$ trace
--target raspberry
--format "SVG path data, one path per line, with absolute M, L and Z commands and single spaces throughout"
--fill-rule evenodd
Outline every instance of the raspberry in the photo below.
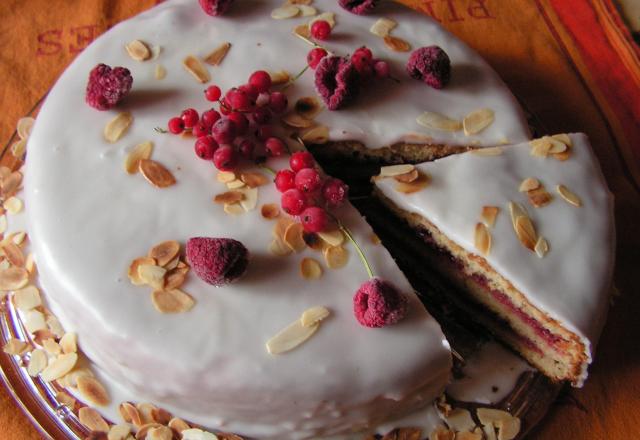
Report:
M 316 69 L 317 66 L 322 59 L 328 54 L 326 50 L 322 48 L 315 48 L 310 50 L 307 56 L 307 63 L 312 69 Z
M 335 56 L 327 56 L 321 60 L 315 72 L 315 84 L 317 91 L 327 106 L 328 110 L 337 110 L 346 105 L 356 97 L 358 90 L 359 75 L 353 64 L 349 59 Z
M 235 151 L 231 147 L 227 145 L 223 145 L 216 149 L 213 156 L 213 161 L 215 166 L 218 170 L 225 171 L 232 171 L 237 164 L 237 155 Z
M 305 231 L 310 232 L 321 232 L 325 230 L 328 223 L 328 216 L 325 210 L 318 207 L 313 206 L 305 209 L 302 213 L 300 217 L 301 224 L 302 224 Z
M 342 180 L 334 178 L 328 178 L 324 184 L 322 190 L 322 194 L 328 206 L 332 208 L 336 208 L 340 206 L 344 203 L 348 196 L 348 187 Z
M 231 144 L 236 137 L 236 127 L 234 122 L 227 118 L 221 118 L 213 124 L 211 131 L 212 135 L 216 141 L 220 144 Z
M 319 173 L 315 169 L 311 168 L 304 168 L 297 172 L 295 178 L 295 182 L 296 188 L 305 193 L 312 193 L 322 187 L 322 179 Z
M 246 247 L 240 242 L 236 240 L 228 238 L 219 238 L 195 237 L 188 240 L 186 246 L 186 254 L 188 262 L 198 277 L 207 283 L 215 286 L 219 286 L 233 282 L 242 276 L 246 271 L 249 261 L 249 253 Z
M 259 93 L 267 92 L 271 88 L 272 83 L 270 75 L 265 71 L 261 70 L 255 72 L 250 76 L 249 80 L 249 84 L 253 86 Z
M 213 109 L 211 109 L 202 113 L 201 118 L 201 123 L 207 127 L 211 128 L 215 122 L 221 118 L 221 117 L 220 113 L 219 113 Z
M 228 115 L 228 119 L 232 121 L 236 128 L 236 134 L 241 135 L 245 134 L 249 126 L 249 122 L 245 116 L 241 113 L 237 112 L 234 112 Z
M 287 108 L 288 104 L 288 98 L 284 93 L 280 92 L 273 92 L 270 94 L 269 107 L 272 111 L 276 113 L 280 113 L 284 112 Z
M 363 46 L 356 50 L 352 56 L 351 60 L 359 74 L 365 77 L 367 77 L 371 75 L 373 71 L 373 55 L 370 49 Z
M 204 160 L 212 160 L 215 152 L 218 148 L 218 145 L 211 135 L 206 135 L 198 138 L 195 143 L 195 152 L 197 156 Z
M 174 117 L 169 120 L 168 125 L 168 129 L 171 133 L 176 134 L 181 134 L 184 130 L 184 121 L 179 117 Z
M 304 194 L 298 189 L 293 188 L 284 192 L 281 197 L 281 205 L 284 211 L 290 215 L 297 215 L 301 214 L 306 207 L 306 199 Z
M 207 127 L 204 123 L 200 122 L 198 122 L 192 129 L 192 134 L 197 138 L 211 134 L 210 133 L 210 127 Z
M 287 149 L 285 143 L 281 139 L 274 137 L 269 137 L 265 142 L 265 147 L 269 155 L 273 157 L 277 157 L 282 155 L 286 153 Z
M 315 165 L 315 161 L 311 153 L 307 151 L 300 151 L 292 154 L 289 161 L 290 167 L 295 173 L 305 168 L 313 168 Z
M 331 25 L 327 21 L 323 20 L 316 20 L 312 25 L 310 30 L 312 38 L 319 40 L 326 40 L 330 36 L 331 30 Z
M 219 100 L 221 96 L 221 90 L 218 86 L 212 85 L 207 88 L 204 93 L 205 93 L 205 97 L 208 101 L 215 102 Z
M 394 324 L 403 319 L 407 311 L 407 298 L 403 295 L 388 281 L 378 278 L 372 278 L 361 285 L 353 297 L 354 315 L 360 324 L 367 327 L 381 327 Z
M 85 99 L 88 105 L 99 110 L 107 110 L 117 105 L 129 92 L 132 86 L 133 79 L 129 70 L 123 67 L 116 67 L 112 69 L 109 65 L 99 64 L 91 70 L 86 89 Z
M 378 3 L 378 0 L 338 0 L 341 7 L 350 12 L 359 15 L 365 15 L 371 13 L 376 7 Z
M 229 8 L 233 2 L 233 0 L 199 0 L 200 5 L 206 14 L 213 16 L 219 16 L 224 14 Z
M 449 57 L 444 50 L 437 46 L 429 46 L 416 49 L 410 56 L 406 66 L 406 70 L 411 77 L 422 81 L 433 88 L 441 89 L 449 82 L 451 74 L 451 65 Z
M 274 181 L 276 187 L 279 192 L 284 192 L 295 187 L 294 178 L 295 180 L 295 174 L 292 170 L 284 169 L 277 172 Z
M 199 116 L 198 112 L 194 109 L 190 108 L 185 110 L 181 113 L 181 118 L 182 118 L 184 122 L 185 128 L 192 128 L 197 124 L 199 120 Z

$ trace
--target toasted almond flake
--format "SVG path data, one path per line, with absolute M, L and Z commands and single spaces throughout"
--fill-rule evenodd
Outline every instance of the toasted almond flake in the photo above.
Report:
M 396 183 L 395 188 L 396 191 L 406 194 L 411 194 L 420 191 L 425 188 L 429 186 L 430 182 L 430 177 L 424 173 L 420 173 L 417 179 L 409 183 L 399 182 Z
M 3 347 L 4 352 L 10 355 L 21 355 L 26 352 L 29 347 L 28 343 L 24 341 L 14 338 L 12 338 L 7 341 Z
M 343 267 L 347 264 L 349 257 L 349 253 L 344 247 L 340 246 L 329 246 L 324 249 L 323 254 L 326 263 L 328 268 L 334 269 L 338 269 Z
M 246 186 L 244 182 L 242 180 L 238 179 L 231 181 L 226 183 L 227 188 L 230 189 L 238 189 L 243 187 Z
M 319 279 L 322 275 L 322 268 L 317 260 L 310 258 L 306 257 L 301 260 L 300 266 L 300 273 L 303 278 L 307 280 L 312 280 Z
M 34 333 L 40 330 L 46 330 L 47 326 L 44 314 L 37 310 L 31 310 L 26 313 L 24 324 L 25 327 L 29 333 Z
M 186 430 L 190 429 L 190 426 L 183 420 L 179 418 L 173 418 L 169 421 L 168 425 L 169 427 L 178 433 L 181 433 Z
M 500 440 L 510 440 L 516 436 L 520 429 L 520 420 L 509 413 L 501 410 L 490 408 L 478 408 L 476 412 L 479 420 L 484 425 L 492 424 L 499 429 L 498 438 Z
M 272 204 L 266 204 L 262 205 L 261 209 L 261 213 L 262 217 L 268 220 L 271 220 L 279 217 L 280 215 L 280 210 L 278 205 L 274 203 L 270 203 Z
M 290 81 L 291 76 L 290 73 L 284 70 L 281 70 L 277 71 L 269 72 L 272 81 L 272 85 L 281 85 L 286 83 Z
M 314 325 L 325 319 L 330 315 L 330 311 L 326 307 L 320 306 L 316 306 L 311 308 L 304 311 L 301 317 L 301 324 L 305 327 L 309 327 Z
M 172 440 L 173 436 L 173 433 L 171 429 L 165 426 L 160 425 L 160 426 L 150 428 L 144 440 Z
M 298 5 L 298 7 L 300 11 L 300 15 L 304 17 L 308 17 L 313 16 L 317 14 L 317 10 L 313 7 L 308 5 Z
M 18 231 L 13 233 L 9 236 L 12 242 L 19 246 L 23 243 L 25 238 L 26 238 L 26 233 L 23 231 Z
M 180 245 L 177 241 L 173 240 L 169 240 L 160 243 L 152 248 L 149 252 L 148 257 L 152 258 L 156 261 L 158 266 L 164 266 L 167 264 L 177 256 L 178 256 L 180 249 Z
M 256 188 L 265 185 L 269 183 L 269 179 L 263 174 L 258 172 L 245 172 L 240 174 L 240 180 L 244 182 L 249 188 Z
M 0 234 L 5 233 L 8 226 L 6 215 L 1 215 L 0 218 Z
M 388 177 L 393 177 L 407 174 L 415 170 L 415 166 L 411 164 L 402 164 L 398 165 L 383 166 L 380 169 L 379 177 L 383 178 Z
M 175 184 L 176 180 L 172 173 L 168 169 L 158 162 L 148 159 L 141 159 L 139 162 L 139 170 L 148 182 L 154 186 L 160 188 L 165 188 Z
M 216 177 L 217 181 L 221 182 L 222 183 L 228 183 L 236 180 L 236 174 L 232 171 L 221 171 L 220 173 L 219 171 Z
M 28 139 L 31 133 L 32 128 L 35 122 L 35 119 L 31 117 L 23 117 L 18 120 L 16 128 L 19 137 L 24 140 Z
M 479 133 L 493 123 L 495 116 L 494 111 L 487 108 L 476 110 L 468 114 L 463 120 L 463 126 L 464 132 L 467 136 Z
M 512 440 L 517 436 L 520 431 L 521 423 L 519 418 L 513 417 L 513 418 L 506 420 L 496 422 L 496 427 L 498 430 L 498 440 Z
M 450 132 L 458 131 L 463 128 L 462 122 L 450 118 L 439 113 L 427 111 L 421 114 L 416 120 L 417 123 L 427 128 L 443 131 L 452 131 Z
M 287 19 L 295 17 L 300 14 L 300 9 L 294 5 L 287 5 L 274 9 L 271 13 L 271 18 L 280 20 L 281 19 Z
M 25 268 L 28 272 L 29 274 L 34 275 L 36 271 L 36 267 L 35 258 L 33 253 L 29 253 L 25 261 Z
M 10 168 L 4 165 L 0 165 L 0 181 L 7 178 L 11 173 L 12 172 Z
M 534 250 L 536 253 L 538 257 L 542 258 L 547 254 L 549 250 L 548 243 L 543 237 L 538 237 L 538 239 L 535 245 Z
M 105 432 L 105 433 L 109 431 L 109 426 L 99 413 L 95 409 L 88 407 L 81 407 L 78 412 L 78 416 L 80 423 L 92 431 Z
M 294 349 L 307 340 L 316 332 L 319 327 L 319 323 L 316 323 L 309 326 L 302 325 L 301 319 L 297 319 L 269 340 L 266 344 L 267 351 L 271 354 L 274 355 L 282 354 Z
M 62 351 L 62 350 L 60 346 L 54 339 L 50 338 L 42 340 L 42 346 L 45 350 L 48 353 L 53 356 L 61 355 Z
M 565 161 L 569 159 L 571 155 L 570 151 L 568 148 L 567 150 L 561 153 L 556 153 L 552 155 L 556 160 L 561 161 Z
M 218 440 L 217 436 L 213 434 L 199 429 L 192 428 L 182 431 L 182 440 Z
M 85 376 L 81 376 L 77 378 L 77 384 L 78 390 L 84 399 L 86 399 L 90 404 L 100 406 L 107 406 L 110 402 L 110 398 L 105 388 L 98 380 L 93 377 Z
M 153 422 L 159 423 L 163 425 L 167 425 L 172 419 L 172 414 L 162 408 L 155 407 L 151 409 L 151 418 Z
M 167 290 L 178 289 L 183 285 L 186 278 L 186 271 L 180 268 L 176 268 L 169 271 L 165 277 L 165 289 Z
M 19 190 L 23 179 L 23 174 L 19 171 L 15 171 L 11 173 L 1 181 L 2 193 L 5 199 L 15 194 L 15 192 Z
M 541 186 L 541 187 L 533 190 L 527 191 L 527 195 L 528 199 L 532 206 L 538 208 L 543 207 L 549 204 L 552 200 L 552 195 L 547 192 L 545 188 Z
M 370 32 L 375 35 L 383 38 L 389 34 L 398 24 L 394 20 L 383 17 L 377 20 L 370 28 Z
M 10 291 L 15 290 L 21 289 L 26 286 L 29 280 L 29 274 L 25 268 L 21 267 L 9 267 L 11 268 L 0 271 L 0 290 Z
M 77 352 L 77 334 L 72 332 L 68 332 L 60 339 L 59 344 L 63 353 L 67 354 L 68 353 L 73 353 Z
M 281 216 L 275 224 L 273 228 L 272 233 L 273 237 L 277 238 L 284 241 L 284 236 L 287 229 L 291 224 L 296 223 L 288 216 Z
M 208 64 L 213 66 L 217 66 L 221 64 L 224 59 L 229 51 L 231 47 L 231 43 L 227 42 L 223 42 L 210 53 L 204 57 L 204 62 Z
M 296 102 L 294 106 L 294 111 L 298 114 L 304 118 L 308 119 L 312 119 L 316 117 L 322 110 L 322 106 L 318 98 L 314 96 L 305 97 L 299 98 Z
M 133 40 L 124 47 L 131 58 L 137 61 L 144 61 L 150 59 L 152 54 L 147 44 L 139 40 Z
M 48 360 L 47 354 L 44 350 L 40 349 L 36 349 L 31 352 L 29 363 L 27 368 L 27 372 L 31 377 L 35 377 L 46 368 Z
M 236 216 L 244 214 L 246 212 L 244 208 L 238 203 L 233 203 L 231 204 L 225 204 L 223 209 L 226 214 Z
M 524 179 L 521 183 L 518 190 L 521 192 L 525 192 L 529 191 L 534 190 L 540 187 L 540 183 L 537 178 L 532 177 L 531 177 Z
M 528 213 L 524 207 L 518 203 L 514 202 L 509 202 L 508 206 L 514 232 L 516 229 L 516 222 L 517 218 L 521 216 L 528 217 Z
M 287 245 L 279 238 L 274 238 L 271 242 L 268 249 L 271 254 L 281 257 L 290 255 L 292 252 L 291 248 Z
M 49 382 L 60 378 L 70 372 L 76 364 L 78 359 L 77 353 L 70 353 L 66 354 L 63 354 L 59 356 L 44 369 L 41 374 L 42 380 Z
M 169 291 L 157 290 L 152 293 L 152 301 L 156 309 L 157 310 L 162 313 L 182 313 L 187 312 L 192 309 L 195 304 L 194 299 L 188 294 L 178 289 L 168 290 Z
M 581 199 L 564 185 L 560 184 L 556 186 L 556 190 L 565 201 L 572 205 L 576 207 L 581 207 L 582 203 Z
M 557 154 L 565 152 L 568 148 L 567 145 L 553 138 L 551 138 L 551 147 L 548 151 L 549 154 Z
M 2 246 L 4 253 L 11 265 L 18 267 L 24 267 L 25 263 L 25 258 L 19 246 L 12 241 L 10 241 Z
M 481 214 L 481 219 L 484 224 L 488 227 L 493 227 L 496 219 L 499 212 L 499 208 L 495 206 L 483 206 Z
M 139 168 L 139 164 L 140 160 L 145 159 L 150 159 L 153 149 L 153 142 L 147 141 L 137 145 L 129 152 L 125 158 L 124 165 L 125 171 L 129 174 L 134 174 L 138 172 Z
M 38 306 L 42 305 L 40 293 L 37 287 L 31 285 L 21 289 L 15 291 L 13 300 L 16 307 L 20 310 L 24 312 L 28 311 Z
M 320 238 L 325 242 L 331 246 L 339 246 L 343 244 L 345 240 L 345 237 L 343 233 L 340 229 L 332 229 L 334 230 L 323 231 L 317 233 Z
M 569 135 L 565 133 L 560 133 L 562 134 L 556 134 L 551 136 L 551 138 L 558 141 L 563 143 L 564 144 L 568 147 L 572 147 L 572 143 L 571 139 Z
M 253 210 L 257 207 L 258 193 L 258 188 L 245 187 L 239 190 L 245 197 L 239 202 L 243 209 L 248 212 Z
M 290 247 L 292 251 L 298 252 L 302 252 L 306 247 L 306 243 L 304 242 L 303 235 L 304 227 L 299 223 L 291 223 L 286 229 L 283 236 L 283 242 Z
M 394 177 L 395 180 L 399 182 L 405 183 L 409 183 L 413 182 L 419 178 L 419 173 L 417 169 L 415 169 L 410 172 L 403 174 L 395 176 Z
M 209 82 L 211 77 L 208 71 L 199 59 L 191 55 L 189 55 L 184 59 L 182 64 L 186 71 L 190 73 L 196 80 L 198 82 L 202 84 Z
M 487 227 L 484 223 L 477 223 L 475 227 L 474 243 L 477 250 L 482 254 L 486 256 L 489 255 L 491 247 L 491 235 Z
M 552 146 L 552 138 L 548 137 L 549 136 L 544 136 L 544 137 L 530 141 L 529 144 L 531 146 L 530 155 L 537 157 L 547 157 Z
M 57 318 L 53 315 L 49 314 L 46 319 L 48 328 L 55 336 L 59 338 L 63 336 L 65 332 L 62 326 Z
M 289 113 L 282 118 L 282 122 L 291 127 L 296 128 L 308 128 L 314 126 L 315 122 L 311 119 L 304 117 L 297 113 L 293 112 Z
M 329 128 L 323 125 L 319 125 L 309 129 L 301 133 L 300 138 L 303 142 L 317 145 L 326 143 L 329 139 Z
M 461 408 L 455 408 L 450 411 L 450 413 L 446 416 L 445 421 L 449 427 L 449 428 L 459 432 L 465 432 L 470 431 L 475 428 L 476 425 L 471 416 L 471 414 L 468 410 Z
M 132 423 L 136 426 L 141 426 L 141 420 L 140 415 L 138 411 L 135 406 L 128 402 L 123 402 L 118 406 L 118 411 L 123 421 L 127 423 Z
M 152 258 L 148 257 L 141 257 L 133 260 L 130 265 L 128 271 L 128 276 L 133 285 L 144 285 L 145 281 L 141 279 L 140 275 L 138 271 L 141 265 L 148 265 L 152 266 L 156 265 L 156 261 Z
M 148 285 L 155 289 L 163 289 L 165 281 L 164 278 L 167 271 L 165 268 L 156 265 L 144 264 L 140 264 L 138 267 L 138 274 L 139 278 L 143 283 Z
M 131 427 L 126 424 L 118 424 L 116 425 L 112 425 L 108 433 L 107 440 L 127 440 L 131 432 Z
M 303 39 L 304 40 L 310 40 L 311 38 L 311 32 L 307 24 L 305 24 L 307 23 L 296 26 L 293 31 L 293 34 Z
M 537 234 L 533 225 L 529 217 L 521 216 L 516 218 L 516 232 L 517 236 L 523 245 L 527 248 L 533 251 L 535 249 L 535 245 L 537 241 Z
M 130 126 L 133 121 L 133 115 L 129 112 L 121 112 L 109 121 L 105 127 L 103 134 L 106 141 L 110 143 L 114 143 L 121 139 L 128 130 Z
M 386 46 L 393 51 L 398 52 L 407 52 L 411 50 L 411 45 L 405 40 L 398 37 L 393 36 L 389 35 L 385 35 L 383 39 Z
M 331 12 L 325 12 L 318 15 L 311 20 L 308 24 L 309 29 L 312 29 L 311 28 L 316 21 L 320 21 L 322 20 L 328 22 L 332 29 L 334 27 L 336 23 L 335 18 L 335 13 Z
M 167 73 L 167 72 L 166 68 L 162 65 L 158 64 L 155 68 L 154 73 L 154 78 L 158 80 L 162 80 L 166 77 Z
M 66 392 L 64 391 L 60 391 L 56 393 L 55 398 L 58 403 L 62 405 L 66 406 L 70 409 L 73 409 L 76 403 L 76 399 Z
M 438 426 L 433 430 L 429 436 L 429 440 L 454 440 L 456 436 L 455 431 L 450 430 L 442 426 Z
M 16 158 L 20 158 L 25 154 L 26 150 L 27 143 L 27 139 L 20 139 L 12 144 L 11 148 L 11 152 L 14 157 Z

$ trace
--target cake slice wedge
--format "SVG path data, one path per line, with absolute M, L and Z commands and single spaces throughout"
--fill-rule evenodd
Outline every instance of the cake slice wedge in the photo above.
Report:
M 417 264 L 429 264 L 454 286 L 447 296 L 457 305 L 482 311 L 475 314 L 479 321 L 553 380 L 568 380 L 575 386 L 582 386 L 607 312 L 614 253 L 613 201 L 588 140 L 584 133 L 548 137 L 517 145 L 465 153 L 417 165 L 415 169 L 384 167 L 374 181 L 374 193 L 393 213 L 411 226 L 424 242 L 428 260 Z

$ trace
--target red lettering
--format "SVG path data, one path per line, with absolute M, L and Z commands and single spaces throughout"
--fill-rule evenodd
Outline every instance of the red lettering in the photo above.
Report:
M 462 21 L 464 20 L 463 17 L 458 16 L 454 4 L 454 0 L 446 0 L 447 5 L 450 13 L 450 18 L 449 22 L 453 22 Z
M 89 25 L 85 26 L 81 26 L 70 29 L 70 33 L 76 35 L 76 39 L 77 47 L 72 44 L 68 47 L 71 53 L 77 53 L 83 50 L 90 43 L 96 38 L 97 34 L 98 26 L 96 25 Z
M 62 30 L 48 30 L 38 35 L 37 38 L 39 45 L 37 49 L 36 56 L 42 56 L 55 55 L 61 52 L 63 48 L 62 44 L 60 42 L 62 35 Z
M 434 10 L 433 0 L 427 0 L 423 2 L 424 7 L 426 8 L 425 12 L 434 19 L 439 22 L 441 22 L 441 20 L 436 14 Z
M 471 0 L 468 7 L 468 13 L 470 17 L 475 18 L 482 19 L 495 18 L 497 17 L 491 15 L 486 3 L 487 0 Z

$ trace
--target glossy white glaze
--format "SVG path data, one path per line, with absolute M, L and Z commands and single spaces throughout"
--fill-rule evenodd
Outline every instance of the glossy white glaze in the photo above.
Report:
M 378 180 L 377 184 L 384 194 L 402 209 L 419 214 L 428 219 L 448 237 L 469 252 L 477 253 L 474 244 L 474 230 L 483 206 L 498 206 L 500 210 L 495 226 L 491 228 L 492 246 L 486 261 L 500 274 L 510 281 L 536 306 L 584 339 L 586 346 L 589 363 L 607 312 L 615 240 L 612 209 L 613 199 L 608 190 L 597 161 L 584 134 L 571 134 L 573 145 L 571 157 L 566 161 L 531 156 L 529 143 L 503 147 L 503 154 L 496 156 L 481 156 L 470 152 L 419 165 L 419 169 L 432 177 L 432 184 L 425 190 L 408 195 L 395 191 L 393 179 Z M 540 236 L 548 240 L 550 251 L 543 259 L 520 244 L 513 230 L 507 204 L 511 200 L 525 206 Z M 525 194 L 518 191 L 521 181 L 528 177 L 536 177 L 553 196 L 553 200 L 547 207 L 535 208 L 530 205 Z M 579 208 L 566 203 L 555 190 L 557 184 L 565 185 L 582 199 L 583 206 Z M 578 386 L 586 376 L 586 365 Z

